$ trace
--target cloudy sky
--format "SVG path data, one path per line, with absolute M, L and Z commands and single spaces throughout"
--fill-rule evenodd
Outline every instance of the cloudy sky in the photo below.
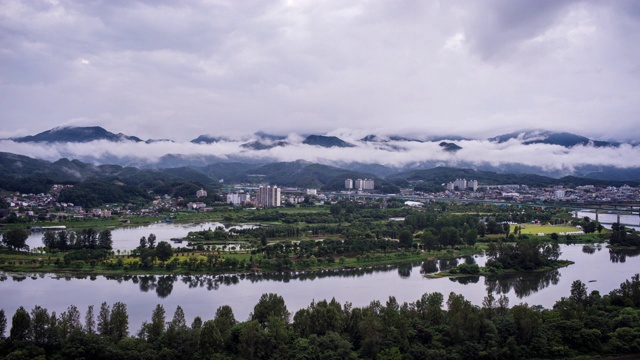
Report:
M 368 133 L 441 135 L 445 134 L 484 137 L 530 128 L 539 128 L 572 132 L 598 139 L 635 139 L 639 138 L 640 78 L 640 1 L 599 1 L 515 0 L 493 1 L 293 1 L 86 1 L 28 1 L 0 1 L 0 137 L 34 134 L 62 125 L 99 125 L 111 130 L 145 138 L 171 138 L 182 142 L 204 134 L 235 136 L 261 130 L 273 133 L 334 133 L 352 129 Z

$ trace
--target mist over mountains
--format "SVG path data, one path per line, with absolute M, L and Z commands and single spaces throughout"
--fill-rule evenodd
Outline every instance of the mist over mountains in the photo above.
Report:
M 363 132 L 342 129 L 324 134 L 298 134 L 278 135 L 262 133 L 233 138 L 211 134 L 200 134 L 189 142 L 176 142 L 170 139 L 142 139 L 136 136 L 112 133 L 102 127 L 59 127 L 31 136 L 0 140 L 0 151 L 51 161 L 66 158 L 93 164 L 110 164 L 155 169 L 183 167 L 205 167 L 211 164 L 236 163 L 263 165 L 272 163 L 300 161 L 369 173 L 381 178 L 412 170 L 440 167 L 464 168 L 502 173 L 535 174 L 558 178 L 570 175 L 607 180 L 640 180 L 640 145 L 588 138 L 580 135 L 542 130 L 528 130 L 500 135 L 487 139 L 471 139 L 455 135 L 434 137 L 416 135 L 412 137 L 370 133 L 363 136 Z

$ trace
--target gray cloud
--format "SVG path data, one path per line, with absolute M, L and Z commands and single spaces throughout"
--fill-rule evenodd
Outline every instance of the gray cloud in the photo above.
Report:
M 325 132 L 335 128 L 374 129 L 388 133 L 477 135 L 488 136 L 530 127 L 580 133 L 595 138 L 638 138 L 637 115 L 640 96 L 640 51 L 635 34 L 639 32 L 640 9 L 635 1 L 458 1 L 448 2 L 394 1 L 351 2 L 337 1 L 275 1 L 253 2 L 231 1 L 59 1 L 13 1 L 0 3 L 0 104 L 2 108 L 3 134 L 33 134 L 62 124 L 101 125 L 111 130 L 148 138 L 192 139 L 200 134 L 239 135 L 262 130 L 283 133 Z

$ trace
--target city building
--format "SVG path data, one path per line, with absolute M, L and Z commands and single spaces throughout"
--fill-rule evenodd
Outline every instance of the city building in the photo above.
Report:
M 446 190 L 454 191 L 455 190 L 465 190 L 469 189 L 473 191 L 477 191 L 478 185 L 478 181 L 476 180 L 471 180 L 467 181 L 466 179 L 457 179 L 453 182 L 450 182 L 445 185 Z
M 306 194 L 309 195 L 317 195 L 317 189 L 306 189 Z
M 232 204 L 235 206 L 241 205 L 250 200 L 250 198 L 249 194 L 245 193 L 231 193 L 226 195 L 227 202 Z
M 368 179 L 357 179 L 355 182 L 355 189 L 360 190 L 374 190 L 374 180 Z
M 353 189 L 354 184 L 352 179 L 349 178 L 345 180 L 345 189 L 349 190 Z
M 564 199 L 565 195 L 565 190 L 561 189 L 557 189 L 559 190 L 555 190 L 554 195 L 555 199 L 560 200 Z
M 467 188 L 473 190 L 474 192 L 477 191 L 478 185 L 478 181 L 476 180 L 469 180 L 467 183 Z
M 258 190 L 257 200 L 258 206 L 265 207 L 276 207 L 281 206 L 281 189 L 276 186 L 260 186 Z
M 456 188 L 459 190 L 465 190 L 467 187 L 467 183 L 466 179 L 456 179 L 454 182 L 454 188 Z
M 203 197 L 207 197 L 207 191 L 202 188 L 196 192 L 196 197 L 198 198 Z

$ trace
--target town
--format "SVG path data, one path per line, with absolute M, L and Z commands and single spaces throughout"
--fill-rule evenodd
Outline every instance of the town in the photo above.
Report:
M 73 185 L 54 185 L 48 193 L 33 194 L 13 193 L 3 193 L 0 209 L 0 223 L 110 218 L 114 215 L 125 216 L 160 216 L 180 211 L 195 212 L 205 212 L 227 206 L 254 208 L 289 206 L 314 206 L 334 203 L 339 200 L 370 201 L 381 198 L 402 200 L 406 206 L 421 206 L 425 203 L 431 203 L 441 201 L 483 201 L 518 204 L 529 204 L 554 205 L 571 204 L 575 206 L 604 204 L 631 205 L 640 202 L 640 188 L 626 185 L 618 187 L 611 186 L 603 187 L 589 185 L 570 187 L 555 186 L 551 187 L 536 187 L 514 184 L 492 185 L 483 185 L 476 180 L 456 179 L 443 185 L 443 191 L 433 193 L 418 191 L 412 188 L 404 188 L 397 194 L 382 194 L 376 189 L 374 179 L 345 179 L 344 190 L 322 192 L 318 189 L 304 189 L 262 184 L 235 184 L 223 187 L 223 193 L 217 193 L 211 196 L 205 189 L 200 189 L 191 197 L 174 197 L 164 194 L 154 196 L 153 200 L 144 205 L 124 204 L 109 204 L 94 208 L 86 208 L 72 203 L 58 202 L 58 196 L 62 190 Z

